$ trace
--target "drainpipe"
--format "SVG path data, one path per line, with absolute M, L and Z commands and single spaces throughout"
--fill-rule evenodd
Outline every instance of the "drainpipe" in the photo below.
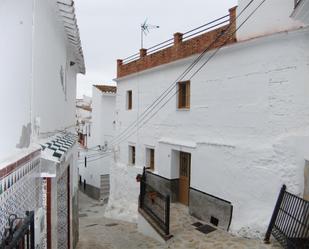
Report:
M 31 48 L 31 66 L 30 85 L 30 114 L 31 134 L 31 142 L 33 142 L 34 128 L 34 104 L 34 61 L 35 43 L 34 45 L 35 39 L 35 18 L 36 4 L 36 0 L 33 0 L 32 3 L 32 29 Z

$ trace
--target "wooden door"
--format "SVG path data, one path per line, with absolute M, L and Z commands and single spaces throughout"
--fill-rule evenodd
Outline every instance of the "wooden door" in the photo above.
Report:
M 188 205 L 189 203 L 189 197 L 190 177 L 191 158 L 191 154 L 190 153 L 180 152 L 180 161 L 179 176 L 180 174 L 179 181 L 179 202 L 185 205 Z
M 154 170 L 154 149 L 150 149 L 150 165 L 149 165 L 151 170 Z

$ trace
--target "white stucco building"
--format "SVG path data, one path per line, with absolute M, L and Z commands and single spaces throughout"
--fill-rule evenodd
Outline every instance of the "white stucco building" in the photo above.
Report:
M 84 95 L 82 99 L 77 99 L 76 102 L 76 119 L 77 131 L 79 138 L 79 142 L 83 147 L 87 148 L 88 144 L 88 137 L 91 136 L 91 127 L 92 119 L 91 121 L 92 115 L 92 98 L 88 96 Z
M 92 89 L 92 119 L 91 134 L 87 138 L 88 149 L 82 150 L 80 154 L 79 166 L 79 170 L 81 189 L 83 191 L 90 196 L 96 199 L 104 200 L 106 201 L 109 195 L 109 180 L 110 168 L 113 158 L 111 153 L 108 148 L 111 140 L 113 139 L 115 131 L 115 114 L 116 94 L 117 90 L 116 86 L 104 85 L 94 85 Z
M 188 205 L 190 213 L 201 219 L 209 222 L 212 216 L 219 222 L 217 226 L 245 236 L 259 236 L 266 231 L 281 185 L 286 184 L 289 191 L 302 196 L 304 192 L 304 164 L 309 152 L 309 90 L 308 86 L 309 30 L 304 22 L 290 18 L 294 8 L 294 0 L 279 0 L 267 1 L 244 23 L 246 19 L 262 1 L 256 1 L 240 15 L 249 0 L 238 0 L 238 7 L 230 10 L 229 24 L 188 39 L 178 32 L 174 36 L 174 46 L 150 53 L 142 48 L 140 57 L 127 62 L 118 59 L 116 114 L 117 138 L 129 127 L 130 133 L 126 132 L 115 146 L 115 163 L 111 170 L 111 194 L 108 214 L 136 221 L 139 186 L 135 179 L 136 174 L 140 173 L 144 166 L 151 167 L 147 174 L 153 185 L 163 193 L 171 195 L 172 201 Z M 232 29 L 230 39 L 212 59 L 192 78 L 193 73 L 217 50 L 211 49 L 191 72 L 179 80 L 179 77 L 207 46 L 228 27 Z M 157 101 L 152 112 L 144 119 L 144 110 Z M 160 103 L 157 98 L 165 92 L 166 96 Z M 219 47 L 223 43 L 215 43 L 212 47 Z M 130 125 L 139 118 L 138 125 Z
M 5 228 L 8 223 L 8 216 L 13 213 L 23 218 L 26 211 L 34 211 L 36 218 L 35 238 L 37 243 L 36 248 L 72 248 L 76 245 L 78 238 L 78 212 L 77 195 L 78 185 L 76 136 L 71 132 L 75 132 L 75 118 L 76 74 L 85 72 L 85 68 L 73 0 L 64 1 L 46 0 L 47 1 L 31 0 L 20 1 L 12 0 L 1 1 L 0 16 L 1 37 L 0 46 L 1 57 L 0 62 L 0 90 L 1 113 L 4 118 L 0 125 L 3 134 L 0 149 L 0 207 L 0 234 L 3 234 Z

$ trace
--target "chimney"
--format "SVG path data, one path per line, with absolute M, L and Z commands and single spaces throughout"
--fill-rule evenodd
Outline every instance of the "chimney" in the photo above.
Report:
M 183 35 L 183 34 L 178 32 L 174 34 L 174 45 L 176 46 L 181 44 L 182 43 Z

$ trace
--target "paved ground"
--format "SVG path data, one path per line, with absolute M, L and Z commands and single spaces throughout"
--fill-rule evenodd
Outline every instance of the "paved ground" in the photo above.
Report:
M 196 230 L 191 224 L 195 222 L 195 219 L 185 214 L 184 209 L 180 206 L 174 206 L 171 218 L 171 233 L 175 235 L 168 243 L 162 244 L 137 232 L 137 225 L 131 223 L 115 220 L 108 219 L 103 216 L 104 212 L 104 207 L 98 202 L 89 198 L 81 192 L 79 196 L 80 212 L 80 240 L 77 249 L 137 249 L 160 248 L 187 249 L 191 248 L 198 249 L 272 249 L 281 247 L 274 245 L 264 245 L 261 241 L 251 240 L 235 237 L 225 232 L 217 230 L 206 235 Z

